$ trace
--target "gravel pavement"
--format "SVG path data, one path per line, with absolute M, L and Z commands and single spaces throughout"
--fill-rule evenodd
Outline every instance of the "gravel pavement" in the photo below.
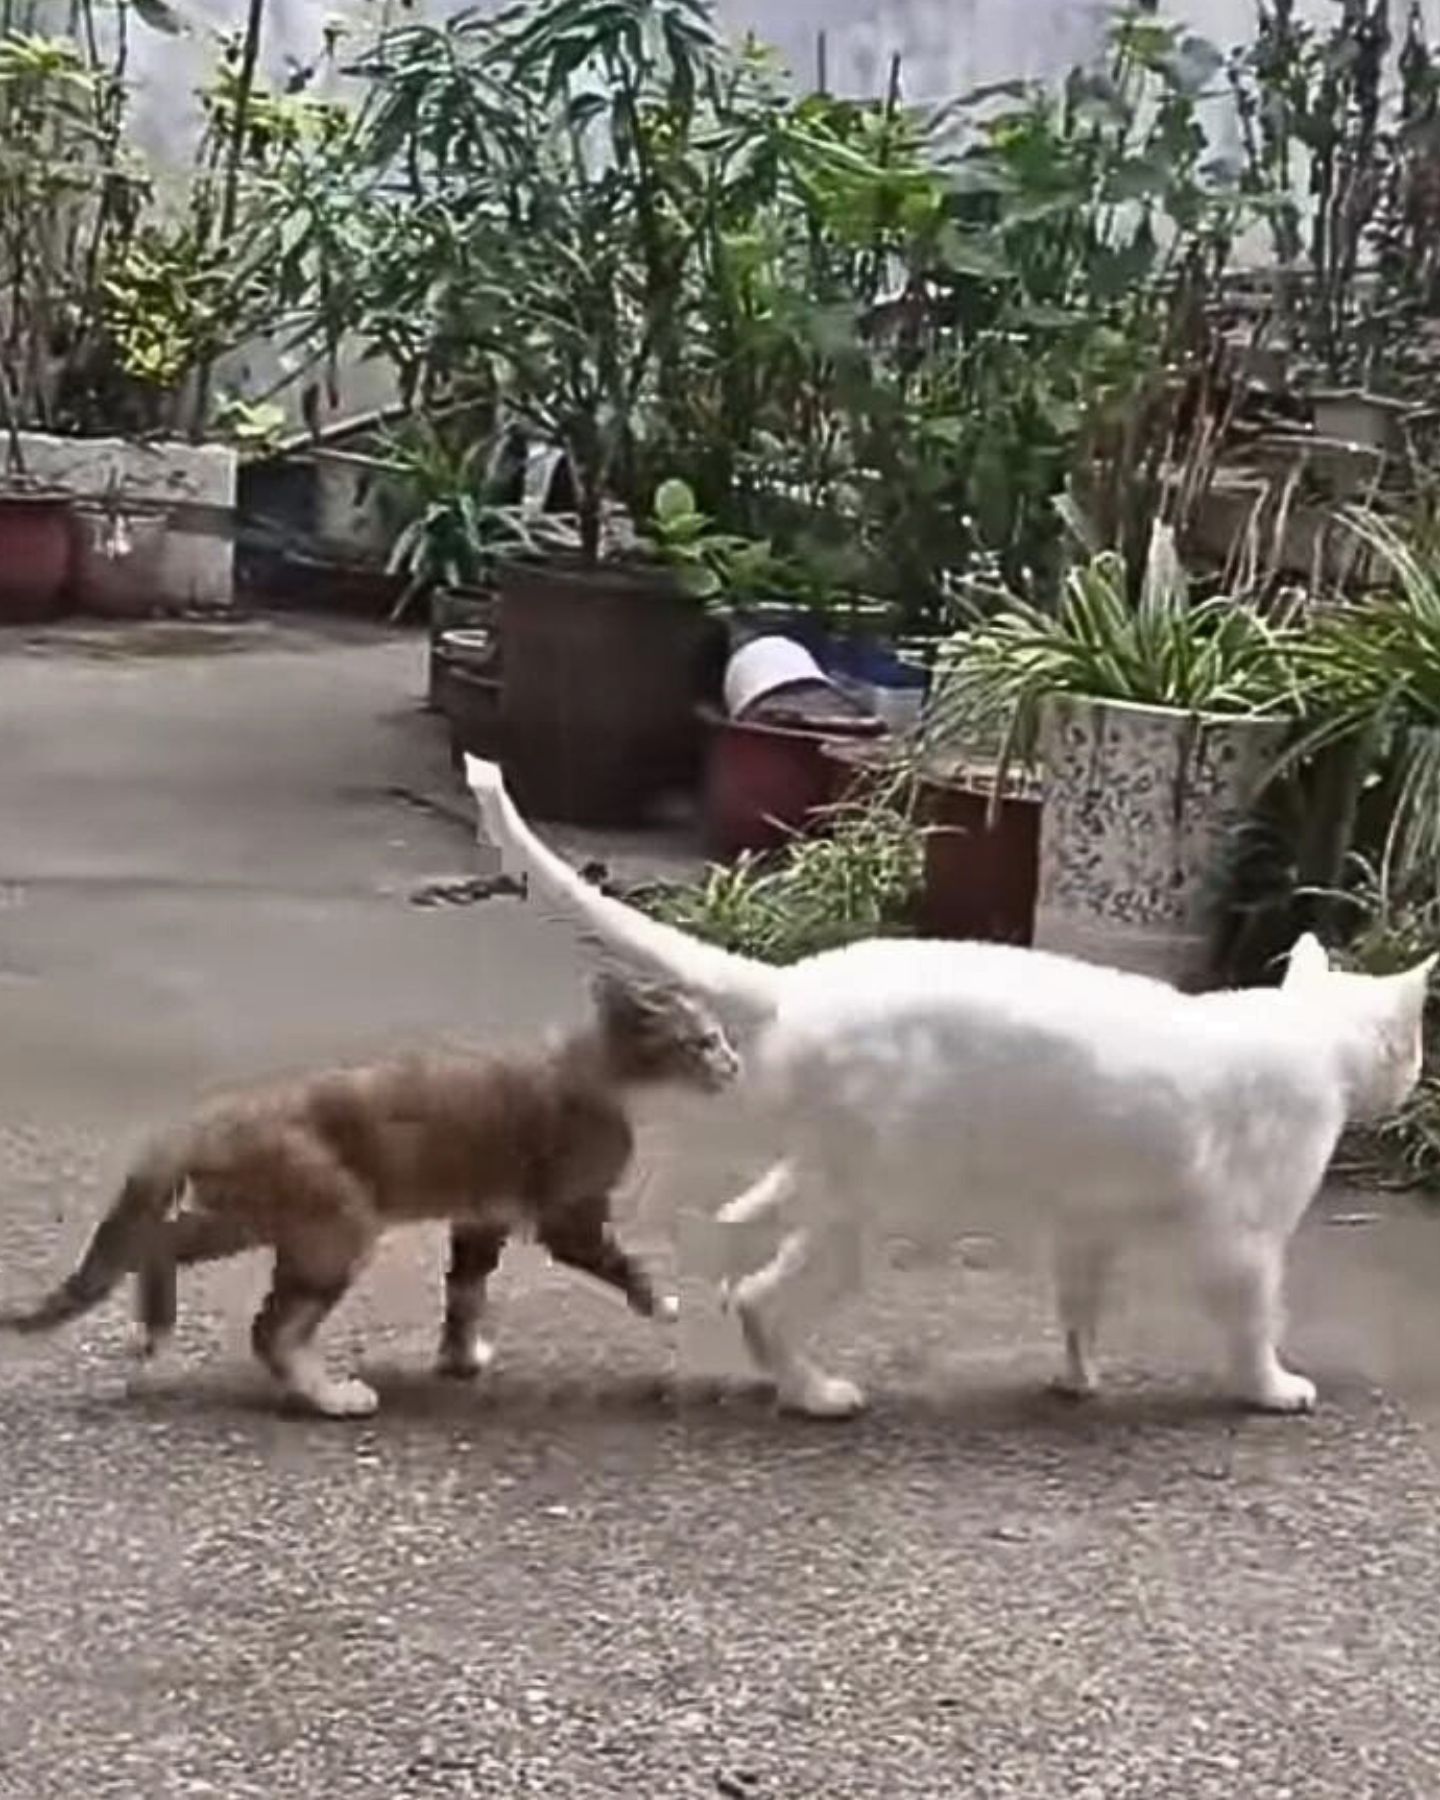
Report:
M 1323 1408 L 1310 1422 L 1243 1418 L 1215 1397 L 1208 1339 L 1155 1268 L 1140 1271 L 1112 1337 L 1113 1387 L 1094 1408 L 1070 1409 L 1041 1392 L 1056 1355 L 1042 1277 L 1022 1253 L 976 1245 L 947 1268 L 888 1267 L 833 1341 L 838 1362 L 872 1388 L 874 1412 L 849 1427 L 775 1419 L 709 1295 L 703 1219 L 755 1165 L 741 1125 L 720 1106 L 652 1126 L 631 1203 L 631 1236 L 679 1274 L 686 1324 L 670 1338 L 522 1250 L 501 1270 L 496 1371 L 474 1391 L 429 1378 L 442 1248 L 433 1232 L 394 1238 L 327 1336 L 375 1377 L 384 1410 L 359 1427 L 277 1416 L 246 1356 L 246 1322 L 264 1272 L 249 1261 L 198 1274 L 183 1287 L 181 1338 L 164 1366 L 135 1378 L 122 1358 L 123 1304 L 46 1343 L 0 1346 L 0 1800 L 495 1797 L 776 1800 L 1168 1800 L 1440 1797 L 1440 1537 L 1433 1430 L 1440 1417 L 1440 1220 L 1374 1197 L 1332 1195 L 1302 1237 L 1294 1286 L 1295 1358 L 1321 1380 Z M 66 633 L 0 643 L 0 1293 L 33 1292 L 75 1253 L 141 1131 L 218 1082 L 407 1042 L 525 1036 L 580 1009 L 579 962 L 568 931 L 512 900 L 421 907 L 416 891 L 485 870 L 484 854 L 422 798 L 448 782 L 436 725 L 419 713 L 420 645 L 294 621 L 218 632 Z

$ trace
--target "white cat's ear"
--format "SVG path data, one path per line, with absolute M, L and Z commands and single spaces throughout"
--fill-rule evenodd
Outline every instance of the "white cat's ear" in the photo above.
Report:
M 1330 963 L 1326 952 L 1317 937 L 1308 931 L 1299 937 L 1292 948 L 1282 987 L 1291 988 L 1311 982 L 1329 972 Z

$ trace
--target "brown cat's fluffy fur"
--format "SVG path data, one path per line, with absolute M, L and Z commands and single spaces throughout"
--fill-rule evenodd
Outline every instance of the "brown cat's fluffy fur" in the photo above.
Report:
M 447 1373 L 472 1376 L 489 1360 L 479 1329 L 486 1283 L 512 1230 L 528 1227 L 556 1259 L 618 1288 L 639 1314 L 673 1316 L 674 1302 L 657 1298 L 645 1273 L 620 1246 L 609 1221 L 610 1197 L 632 1156 L 633 1138 L 625 1102 L 628 1090 L 664 1083 L 714 1092 L 735 1077 L 739 1062 L 711 1014 L 675 992 L 606 974 L 594 983 L 595 1020 L 547 1051 L 525 1058 L 420 1057 L 315 1075 L 259 1094 L 227 1099 L 152 1141 L 137 1161 L 74 1273 L 35 1307 L 0 1315 L 2 1326 L 29 1333 L 58 1326 L 96 1307 L 126 1276 L 134 1273 L 146 1353 L 167 1336 L 176 1321 L 176 1268 L 269 1244 L 275 1252 L 274 1282 L 251 1330 L 254 1351 L 288 1396 L 332 1417 L 369 1414 L 377 1398 L 364 1382 L 327 1375 L 312 1340 L 389 1225 L 451 1219 L 451 1255 L 438 1366 Z

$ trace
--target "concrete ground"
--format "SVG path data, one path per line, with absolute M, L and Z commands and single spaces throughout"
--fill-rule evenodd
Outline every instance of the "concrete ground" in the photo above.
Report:
M 1010 1252 L 972 1245 L 965 1268 L 890 1268 L 834 1338 L 839 1363 L 870 1383 L 875 1411 L 849 1427 L 774 1419 L 708 1295 L 703 1218 L 755 1165 L 755 1147 L 719 1105 L 649 1133 L 629 1231 L 662 1264 L 680 1255 L 687 1322 L 672 1340 L 523 1251 L 498 1283 L 500 1363 L 478 1392 L 428 1377 L 441 1249 L 432 1233 L 397 1239 L 328 1333 L 335 1356 L 360 1355 L 383 1392 L 381 1416 L 356 1428 L 275 1415 L 246 1358 L 246 1325 L 263 1271 L 239 1262 L 190 1281 L 174 1360 L 132 1382 L 120 1302 L 58 1340 L 0 1348 L 0 1795 L 5 1800 L 434 1796 L 774 1800 L 1422 1797 L 1440 1795 L 1439 1494 L 1429 1430 L 1440 1417 L 1440 1221 L 1372 1197 L 1332 1195 L 1302 1237 L 1294 1280 L 1295 1358 L 1322 1380 L 1323 1408 L 1311 1422 L 1242 1418 L 1214 1397 L 1208 1342 L 1157 1268 L 1141 1271 L 1112 1334 L 1113 1391 L 1080 1413 L 1040 1393 L 1056 1356 L 1042 1276 Z M 465 830 L 415 798 L 447 791 L 439 731 L 414 706 L 424 676 L 419 645 L 294 624 L 219 632 L 69 634 L 0 645 L 0 1293 L 32 1293 L 68 1266 L 140 1131 L 218 1081 L 424 1038 L 523 1036 L 580 1008 L 579 964 L 569 931 L 512 901 L 420 907 L 415 890 L 484 867 Z

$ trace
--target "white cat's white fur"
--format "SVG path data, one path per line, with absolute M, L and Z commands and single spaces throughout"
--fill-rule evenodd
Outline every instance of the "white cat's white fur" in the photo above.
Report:
M 1195 1274 L 1224 1333 L 1236 1393 L 1267 1411 L 1309 1411 L 1316 1389 L 1278 1357 L 1286 1244 L 1315 1194 L 1344 1125 L 1394 1110 L 1420 1076 L 1424 999 L 1433 958 L 1403 974 L 1374 978 L 1332 969 L 1316 938 L 1298 940 L 1282 987 L 1188 996 L 1156 981 L 1033 951 L 986 944 L 889 939 L 863 942 L 776 970 L 702 943 L 594 889 L 532 833 L 507 796 L 496 766 L 468 758 L 468 773 L 488 834 L 519 861 L 537 890 L 569 911 L 600 944 L 707 996 L 748 1040 L 748 1081 L 777 1122 L 786 1154 L 718 1216 L 737 1229 L 782 1215 L 786 1229 L 775 1256 L 737 1281 L 731 1294 L 751 1351 L 787 1405 L 812 1414 L 853 1414 L 864 1402 L 853 1383 L 822 1371 L 800 1351 L 797 1330 L 859 1285 L 867 1237 L 883 1228 L 933 1241 L 1040 1215 L 1054 1240 L 1066 1391 L 1085 1395 L 1096 1387 L 1095 1340 L 1107 1277 L 1124 1242 L 1151 1225 L 1172 1226 L 1188 1237 Z

